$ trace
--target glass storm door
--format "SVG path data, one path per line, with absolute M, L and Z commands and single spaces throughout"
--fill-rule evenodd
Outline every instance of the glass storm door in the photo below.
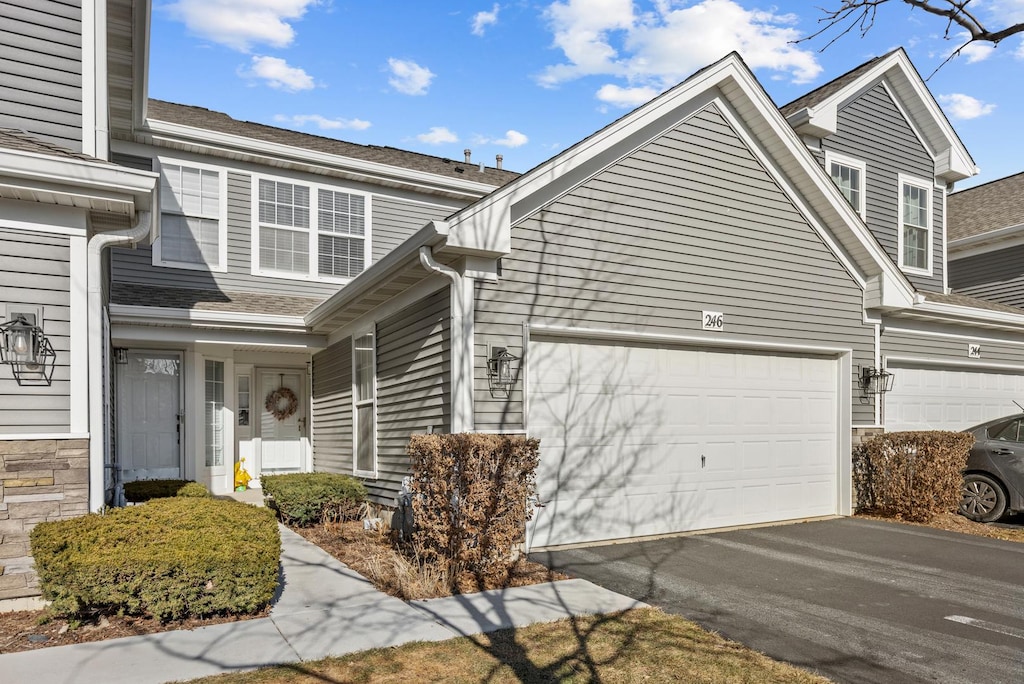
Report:
M 182 358 L 179 352 L 128 351 L 127 364 L 119 365 L 117 396 L 117 436 L 116 451 L 124 482 L 146 479 L 178 479 L 182 477 L 181 424 L 181 378 Z

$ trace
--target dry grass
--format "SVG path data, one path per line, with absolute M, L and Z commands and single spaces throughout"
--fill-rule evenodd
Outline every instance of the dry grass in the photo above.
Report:
M 958 514 L 950 513 L 941 513 L 928 523 L 917 523 L 863 513 L 857 515 L 860 517 L 919 526 L 990 538 L 1016 542 L 1024 542 L 1024 527 L 1003 527 L 988 523 L 980 523 L 972 521 Z M 1016 516 L 1016 520 L 1024 523 L 1024 516 Z
M 441 568 L 421 563 L 415 558 L 399 552 L 391 542 L 387 529 L 376 531 L 364 530 L 361 522 L 328 523 L 310 528 L 298 528 L 294 530 L 369 580 L 381 591 L 405 600 L 414 600 L 450 596 L 454 593 L 469 593 L 500 586 L 481 586 L 468 577 L 459 577 L 449 568 Z M 508 583 L 502 586 L 523 586 L 568 578 L 564 574 L 550 571 L 543 566 L 523 559 L 517 564 Z
M 315 684 L 350 682 L 397 683 L 442 681 L 463 682 L 618 682 L 773 683 L 820 684 L 829 680 L 772 659 L 704 630 L 682 618 L 651 608 L 616 614 L 573 619 L 435 643 L 417 643 L 396 648 L 370 651 L 344 657 L 195 680 L 204 684 Z

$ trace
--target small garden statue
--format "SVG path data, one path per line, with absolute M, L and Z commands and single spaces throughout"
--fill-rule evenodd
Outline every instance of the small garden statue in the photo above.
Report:
M 243 468 L 245 458 L 241 458 L 234 466 L 234 485 L 236 491 L 245 491 L 251 479 L 252 479 L 249 473 Z

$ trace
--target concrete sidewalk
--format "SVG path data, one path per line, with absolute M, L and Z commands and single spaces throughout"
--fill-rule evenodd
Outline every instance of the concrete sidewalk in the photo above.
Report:
M 418 641 L 435 641 L 578 615 L 612 612 L 646 605 L 582 580 L 574 580 L 407 603 L 377 591 L 368 581 L 298 535 L 281 526 L 283 581 L 268 618 L 221 624 L 190 631 L 178 631 L 0 655 L 0 680 L 5 684 L 157 684 L 277 664 L 310 660 Z

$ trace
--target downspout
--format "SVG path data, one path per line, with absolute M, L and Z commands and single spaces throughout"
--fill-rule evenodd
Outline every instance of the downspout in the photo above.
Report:
M 471 432 L 474 428 L 473 405 L 473 344 L 474 336 L 473 303 L 474 280 L 460 274 L 457 270 L 437 262 L 430 247 L 424 246 L 419 249 L 420 262 L 425 269 L 444 275 L 451 280 L 450 298 L 451 310 L 451 339 L 452 433 Z
M 103 376 L 103 349 L 107 341 L 103 337 L 102 325 L 103 315 L 102 285 L 103 281 L 102 253 L 106 248 L 116 246 L 134 246 L 149 235 L 151 227 L 151 211 L 139 211 L 136 215 L 136 223 L 131 229 L 94 235 L 88 242 L 87 263 L 88 342 L 89 432 L 90 436 L 89 477 L 89 509 L 93 512 L 99 511 L 104 505 L 105 475 L 104 452 L 105 443 L 103 390 L 106 380 Z

